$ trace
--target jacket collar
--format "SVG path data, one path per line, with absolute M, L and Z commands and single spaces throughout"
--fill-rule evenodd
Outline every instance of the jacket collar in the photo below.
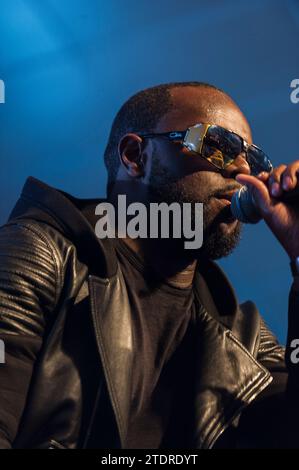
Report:
M 105 240 L 101 240 L 96 237 L 94 229 L 94 225 L 96 222 L 94 208 L 102 200 L 98 199 L 82 199 L 76 198 L 62 191 L 52 187 L 41 181 L 31 176 L 27 178 L 20 196 L 9 217 L 9 222 L 21 219 L 32 219 L 38 222 L 49 224 L 68 238 L 75 244 L 78 254 L 78 258 L 88 266 L 91 273 L 103 277 L 109 278 L 115 275 L 117 268 L 117 263 L 110 243 Z
M 229 329 L 233 329 L 236 316 L 239 307 L 237 298 L 234 290 L 229 280 L 217 263 L 207 260 L 199 263 L 194 279 L 194 287 L 200 303 L 207 307 L 205 303 L 205 296 L 208 295 L 212 297 L 215 304 L 215 308 L 209 309 L 209 314 L 216 320 Z

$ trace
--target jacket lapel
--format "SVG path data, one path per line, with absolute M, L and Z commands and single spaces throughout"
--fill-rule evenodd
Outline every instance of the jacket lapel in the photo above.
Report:
M 211 448 L 216 440 L 238 415 L 272 380 L 270 373 L 256 361 L 253 357 L 230 331 L 214 319 L 202 308 L 199 313 L 198 332 L 197 368 L 195 390 L 195 418 L 196 426 L 194 448 Z
M 197 308 L 198 318 L 196 335 L 198 339 L 196 360 L 195 407 L 195 421 L 196 425 L 194 443 L 194 448 L 211 448 L 222 433 L 238 416 L 244 407 L 250 404 L 255 398 L 260 393 L 272 382 L 272 375 L 260 364 L 256 360 L 248 349 L 240 342 L 239 337 L 238 319 L 242 313 L 239 309 L 234 293 L 227 279 L 219 267 L 211 262 L 208 267 L 208 278 L 212 279 L 215 284 L 222 285 L 223 289 L 220 297 L 222 301 L 221 310 L 211 315 L 201 303 L 198 290 L 198 279 L 195 279 L 195 297 L 198 304 Z M 258 320 L 250 324 L 251 335 L 256 337 Z M 255 331 L 251 331 L 255 324 Z
M 130 406 L 132 377 L 133 341 L 133 334 L 130 305 L 124 281 L 120 269 L 118 269 L 118 273 L 111 278 L 104 279 L 94 276 L 89 276 L 89 286 L 92 318 L 99 352 L 107 386 L 111 402 L 114 412 L 117 424 L 119 436 L 122 448 L 124 448 L 126 438 Z

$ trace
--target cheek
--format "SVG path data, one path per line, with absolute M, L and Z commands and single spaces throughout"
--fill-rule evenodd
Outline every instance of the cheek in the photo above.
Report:
M 157 169 L 161 169 L 171 177 L 171 179 L 178 181 L 188 175 L 194 172 L 194 158 L 186 155 L 186 149 L 182 148 L 181 144 L 174 142 L 172 143 L 168 142 L 160 141 L 154 143 L 151 159 L 151 172 L 154 173 Z
M 208 200 L 211 195 L 216 189 L 215 182 L 213 185 L 213 174 L 210 172 L 202 171 L 198 171 L 183 177 L 180 181 L 180 183 L 190 198 L 190 199 L 195 200 L 199 202 L 204 202 Z
M 185 159 L 180 150 L 174 148 L 171 154 L 167 149 L 162 153 L 160 155 L 160 163 L 167 171 L 170 176 L 178 180 L 184 177 L 190 173 L 186 164 Z
M 210 180 L 210 175 L 213 179 L 216 174 L 216 180 L 219 176 L 219 172 L 214 170 L 214 168 L 207 160 L 196 154 L 192 153 L 177 143 L 167 144 L 163 142 L 154 148 L 152 166 L 157 168 L 157 164 L 167 172 L 172 179 L 180 180 L 189 176 L 191 177 Z

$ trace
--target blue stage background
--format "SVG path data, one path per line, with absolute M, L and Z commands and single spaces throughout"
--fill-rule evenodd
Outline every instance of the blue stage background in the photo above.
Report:
M 138 90 L 163 82 L 195 80 L 210 82 L 222 88 L 232 95 L 248 117 L 253 129 L 254 141 L 266 150 L 275 164 L 291 161 L 299 157 L 299 135 L 298 128 L 299 106 L 290 102 L 290 81 L 299 77 L 299 0 L 242 0 L 207 1 L 177 0 L 147 1 L 143 0 L 0 0 L 0 79 L 5 81 L 6 103 L 0 105 L 0 223 L 4 223 L 28 175 L 32 175 L 48 183 L 80 197 L 96 197 L 105 195 L 106 176 L 102 156 L 112 119 L 123 101 Z M 291 279 L 287 257 L 263 223 L 253 227 L 246 227 L 242 243 L 233 255 L 221 262 L 236 289 L 240 301 L 251 299 L 256 302 L 269 325 L 284 343 L 286 334 L 288 293 Z

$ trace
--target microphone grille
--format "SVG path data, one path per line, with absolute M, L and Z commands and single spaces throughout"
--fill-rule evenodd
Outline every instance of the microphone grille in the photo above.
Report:
M 242 186 L 233 196 L 231 202 L 231 211 L 234 217 L 244 223 L 249 223 L 254 224 L 260 221 L 261 217 L 256 210 L 254 202 L 251 194 L 247 186 Z

